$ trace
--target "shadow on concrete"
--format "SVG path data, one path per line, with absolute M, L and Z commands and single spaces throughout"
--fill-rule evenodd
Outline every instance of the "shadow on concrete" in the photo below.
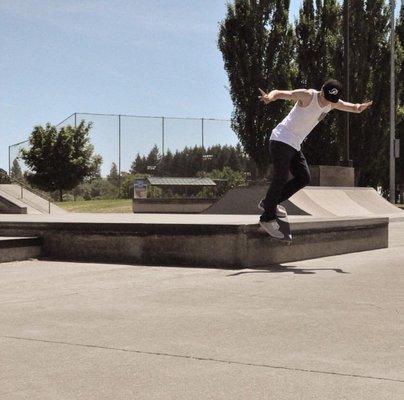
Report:
M 348 272 L 346 272 L 339 268 L 299 268 L 292 265 L 288 265 L 274 264 L 272 265 L 259 267 L 251 268 L 253 270 L 246 271 L 242 271 L 227 275 L 228 276 L 235 276 L 244 274 L 267 273 L 281 273 L 306 274 L 315 274 L 314 270 L 315 271 L 335 271 L 336 273 L 347 274 L 351 274 Z
M 222 268 L 218 266 L 206 267 L 207 266 L 173 264 L 173 265 L 144 264 L 140 263 L 122 262 L 112 262 L 108 260 L 104 262 L 87 260 L 77 260 L 71 259 L 67 260 L 63 259 L 62 260 L 55 257 L 42 257 L 37 258 L 38 261 L 43 261 L 74 264 L 80 265 L 81 264 L 91 264 L 104 266 L 108 265 L 115 266 L 125 266 L 129 268 L 137 267 L 160 268 L 171 268 L 194 269 L 215 269 L 227 271 L 239 271 L 226 276 L 235 276 L 244 274 L 263 273 L 283 273 L 287 272 L 295 274 L 315 274 L 315 271 L 334 271 L 341 274 L 350 274 L 349 272 L 345 272 L 340 268 L 299 268 L 293 265 L 287 265 L 275 264 L 263 266 L 259 266 L 248 268 L 248 269 L 240 267 L 234 267 L 232 268 L 228 267 Z

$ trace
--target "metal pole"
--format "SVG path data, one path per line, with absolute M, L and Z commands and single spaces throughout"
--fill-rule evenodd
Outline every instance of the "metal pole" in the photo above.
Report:
M 77 127 L 77 113 L 74 113 L 74 125 L 76 129 Z
M 201 118 L 201 122 L 202 134 L 202 147 L 204 150 L 204 118 Z
M 346 28 L 347 32 L 346 39 L 346 44 L 345 48 L 346 52 L 346 99 L 349 103 L 350 97 L 350 26 L 349 22 L 350 18 L 349 5 L 349 0 L 346 0 Z M 350 117 L 349 113 L 346 113 L 346 165 L 350 167 Z
M 8 148 L 8 152 L 9 168 L 9 176 L 11 179 L 11 146 L 9 146 Z
M 390 36 L 391 52 L 390 85 L 390 202 L 394 204 L 395 202 L 395 136 L 395 53 L 394 49 L 395 43 L 395 0 L 390 0 L 391 14 L 391 27 Z
M 120 197 L 121 189 L 121 115 L 118 115 L 118 197 Z
M 165 143 L 165 117 L 162 117 L 162 156 L 166 155 L 165 154 L 165 147 L 164 149 Z

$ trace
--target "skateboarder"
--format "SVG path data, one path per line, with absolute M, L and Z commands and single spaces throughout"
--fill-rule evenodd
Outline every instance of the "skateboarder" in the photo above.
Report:
M 360 104 L 354 104 L 340 100 L 342 85 L 336 80 L 330 79 L 325 82 L 320 91 L 314 89 L 280 90 L 273 90 L 267 93 L 260 89 L 259 100 L 266 104 L 279 99 L 295 101 L 295 105 L 289 113 L 273 130 L 270 138 L 269 149 L 273 164 L 273 177 L 265 198 L 257 206 L 264 211 L 260 218 L 260 224 L 272 237 L 282 240 L 284 236 L 275 217 L 286 217 L 286 210 L 278 205 L 309 184 L 310 180 L 310 174 L 307 162 L 301 150 L 301 145 L 303 141 L 313 129 L 326 115 L 330 111 L 334 109 L 349 112 L 360 113 L 372 105 L 372 101 Z M 288 181 L 289 171 L 294 176 Z

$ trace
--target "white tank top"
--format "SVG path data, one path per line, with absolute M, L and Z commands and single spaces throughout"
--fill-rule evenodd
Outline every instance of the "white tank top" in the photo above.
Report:
M 318 100 L 319 92 L 313 89 L 308 90 L 313 94 L 312 99 L 309 105 L 305 107 L 299 106 L 297 102 L 287 116 L 276 126 L 272 132 L 270 139 L 283 142 L 290 145 L 298 151 L 300 151 L 302 142 L 312 130 L 326 115 L 331 109 L 331 103 L 325 107 L 320 107 Z

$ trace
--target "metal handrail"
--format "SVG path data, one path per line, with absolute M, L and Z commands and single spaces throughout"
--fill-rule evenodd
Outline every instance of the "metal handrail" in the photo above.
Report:
M 51 202 L 47 196 L 49 196 L 43 193 L 45 192 L 40 191 L 29 186 L 25 184 L 25 183 L 14 178 L 11 178 L 11 184 L 18 184 L 20 187 L 20 199 L 24 199 L 24 189 L 35 194 L 48 202 L 48 212 L 50 215 L 51 211 Z

